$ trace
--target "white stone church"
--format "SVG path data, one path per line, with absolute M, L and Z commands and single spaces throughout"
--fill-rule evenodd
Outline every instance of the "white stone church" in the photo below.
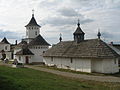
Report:
M 46 42 L 46 41 L 40 34 L 40 28 L 41 26 L 37 24 L 37 23 L 34 17 L 34 13 L 33 12 L 32 17 L 29 23 L 25 26 L 26 28 L 26 38 L 22 39 L 22 41 L 15 46 L 14 49 L 14 59 L 17 59 L 19 63 L 20 62 L 25 63 L 27 64 L 32 63 L 38 64 L 39 63 L 44 63 L 42 54 L 49 48 L 50 44 Z

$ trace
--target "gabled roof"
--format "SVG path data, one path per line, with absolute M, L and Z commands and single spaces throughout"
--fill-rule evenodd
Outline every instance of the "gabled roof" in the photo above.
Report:
M 74 41 L 64 41 L 63 43 L 63 41 L 57 44 L 48 50 L 42 55 L 45 57 L 72 57 L 79 58 L 77 57 L 84 58 L 110 58 L 119 57 L 119 56 L 113 49 L 109 47 L 106 43 L 99 39 L 89 39 L 91 40 L 86 40 L 79 42 L 81 43 L 76 44 L 76 42 Z
M 40 27 L 42 26 L 38 25 L 34 17 L 33 15 L 30 21 L 25 27 L 30 26 L 36 26 Z
M 30 45 L 28 46 L 39 45 L 46 45 L 50 46 L 50 44 L 46 42 L 46 41 L 40 34 L 28 44 Z
M 14 55 L 35 55 L 27 48 L 22 48 L 22 50 L 21 50 Z
M 6 44 L 10 44 L 7 40 L 5 36 L 1 42 L 2 43 Z

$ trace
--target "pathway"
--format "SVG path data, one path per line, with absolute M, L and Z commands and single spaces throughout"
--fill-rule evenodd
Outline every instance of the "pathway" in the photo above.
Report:
M 32 65 L 34 66 L 30 65 L 26 65 L 25 67 L 37 70 L 47 72 L 58 75 L 66 77 L 78 79 L 80 79 L 84 80 L 82 79 L 86 80 L 90 80 L 104 82 L 120 82 L 120 77 L 108 76 L 100 76 L 88 75 L 82 74 L 78 74 L 67 72 L 60 71 L 56 70 L 50 69 L 39 67 Z

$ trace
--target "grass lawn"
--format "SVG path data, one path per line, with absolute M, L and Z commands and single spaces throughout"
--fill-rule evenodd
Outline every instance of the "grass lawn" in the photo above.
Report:
M 104 83 L 92 81 L 78 80 L 67 78 L 63 77 L 48 73 L 35 70 L 26 68 L 13 68 L 5 66 L 0 66 L 0 90 L 120 90 L 120 83 Z

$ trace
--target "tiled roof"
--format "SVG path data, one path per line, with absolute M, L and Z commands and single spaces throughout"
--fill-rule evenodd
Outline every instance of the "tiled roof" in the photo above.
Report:
M 35 55 L 27 48 L 22 48 L 22 50 L 21 50 L 14 55 Z
M 106 43 L 99 39 L 89 39 L 91 40 L 87 40 L 81 41 L 81 42 L 77 44 L 75 41 L 65 41 L 59 42 L 59 43 L 55 45 L 44 53 L 43 56 L 46 57 L 44 56 L 48 57 L 52 56 L 53 57 L 72 57 L 79 58 L 77 57 L 84 58 L 110 58 L 119 57 L 119 56 L 113 49 L 109 47 Z
M 28 46 L 39 45 L 46 45 L 50 46 L 50 44 L 46 42 L 46 41 L 40 34 L 28 44 L 30 45 Z
M 40 25 L 38 25 L 34 17 L 35 16 L 33 16 L 30 21 L 25 27 L 30 26 L 36 26 L 40 27 Z
M 1 42 L 1 43 L 10 44 L 5 37 L 4 37 L 2 41 Z

